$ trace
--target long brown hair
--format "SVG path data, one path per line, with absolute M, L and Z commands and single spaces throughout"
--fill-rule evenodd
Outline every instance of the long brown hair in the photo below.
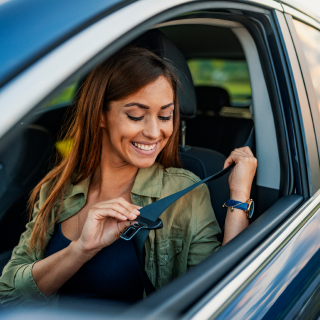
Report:
M 42 250 L 45 246 L 46 233 L 58 219 L 61 211 L 63 197 L 68 180 L 73 184 L 77 184 L 85 179 L 94 172 L 100 162 L 102 141 L 102 135 L 100 125 L 101 113 L 108 110 L 109 102 L 124 98 L 136 92 L 143 87 L 155 81 L 161 76 L 165 76 L 171 85 L 174 93 L 174 99 L 173 132 L 166 145 L 156 160 L 165 167 L 180 167 L 178 155 L 179 120 L 179 109 L 176 96 L 177 78 L 167 63 L 155 54 L 143 48 L 127 47 L 114 55 L 93 70 L 87 77 L 79 93 L 79 97 L 75 105 L 74 114 L 71 115 L 64 139 L 73 139 L 73 146 L 69 155 L 65 158 L 59 160 L 55 166 L 38 184 L 32 192 L 29 201 L 30 221 L 32 217 L 33 208 L 38 198 L 42 185 L 47 182 L 52 182 L 47 198 L 36 216 L 30 240 L 30 250 L 37 244 Z M 49 219 L 54 206 L 60 200 L 60 211 L 55 215 L 55 219 L 49 226 Z

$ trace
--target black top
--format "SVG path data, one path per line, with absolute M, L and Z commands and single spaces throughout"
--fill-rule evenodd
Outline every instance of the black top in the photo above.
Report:
M 109 246 L 103 249 L 81 267 L 60 289 L 60 298 L 64 297 L 106 299 L 128 302 L 134 302 L 143 298 L 143 287 L 141 279 L 140 270 L 132 241 L 126 241 L 120 238 Z M 54 233 L 46 249 L 46 256 L 49 256 L 67 247 L 72 242 L 64 236 L 61 230 L 61 224 L 57 224 Z

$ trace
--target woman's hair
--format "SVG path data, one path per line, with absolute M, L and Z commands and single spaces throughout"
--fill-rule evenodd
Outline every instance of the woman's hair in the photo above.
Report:
M 73 139 L 73 145 L 70 153 L 66 158 L 58 160 L 55 166 L 38 184 L 31 193 L 28 206 L 30 212 L 29 217 L 31 221 L 33 208 L 38 198 L 42 185 L 47 182 L 51 182 L 47 198 L 36 216 L 30 240 L 30 251 L 36 244 L 43 250 L 46 240 L 46 233 L 58 219 L 61 212 L 63 197 L 68 180 L 73 184 L 77 184 L 85 179 L 94 172 L 100 162 L 102 143 L 102 131 L 100 124 L 102 111 L 108 111 L 109 103 L 126 97 L 136 92 L 143 87 L 155 81 L 161 76 L 166 77 L 172 87 L 174 94 L 173 132 L 166 145 L 158 156 L 157 161 L 165 167 L 180 167 L 178 155 L 179 120 L 179 108 L 176 95 L 177 83 L 177 78 L 167 63 L 157 55 L 146 49 L 134 47 L 128 47 L 118 52 L 94 69 L 87 77 L 79 92 L 74 111 L 71 114 L 64 139 Z M 49 218 L 54 206 L 61 200 L 59 209 L 54 221 L 49 225 Z

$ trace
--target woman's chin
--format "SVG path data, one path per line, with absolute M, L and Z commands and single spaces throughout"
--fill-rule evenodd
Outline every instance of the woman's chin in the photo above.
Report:
M 152 158 L 154 159 L 138 159 L 132 162 L 133 165 L 140 169 L 147 168 L 151 167 L 155 162 L 156 158 Z

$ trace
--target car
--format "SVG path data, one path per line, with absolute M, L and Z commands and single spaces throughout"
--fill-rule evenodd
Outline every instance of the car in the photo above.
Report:
M 152 30 L 158 32 L 174 46 L 174 53 L 179 53 L 174 63 L 185 76 L 190 72 L 193 83 L 182 84 L 185 94 L 197 98 L 198 110 L 194 101 L 182 111 L 180 154 L 183 166 L 203 178 L 219 170 L 231 149 L 250 143 L 258 162 L 257 174 L 253 184 L 252 197 L 255 201 L 255 212 L 249 227 L 207 259 L 144 300 L 125 308 L 110 307 L 108 311 L 92 307 L 84 313 L 72 302 L 67 309 L 49 311 L 52 318 L 89 316 L 93 319 L 105 316 L 134 319 L 317 319 L 320 314 L 320 210 L 320 12 L 304 10 L 302 1 L 295 2 L 267 0 L 198 0 L 142 0 L 138 1 L 118 0 L 65 1 L 12 0 L 2 2 L 0 8 L 1 45 L 0 56 L 0 260 L 1 269 L 9 261 L 12 251 L 25 227 L 27 198 L 32 189 L 50 169 L 57 149 L 65 157 L 73 141 L 62 141 L 58 135 L 68 109 L 72 107 L 82 82 L 90 70 L 129 43 L 136 43 Z M 223 228 L 225 211 L 221 207 L 228 192 L 226 175 L 219 180 L 208 183 L 212 202 L 219 224 Z M 48 316 L 48 311 L 1 309 L 2 318 Z M 164 267 L 179 250 L 158 258 Z

